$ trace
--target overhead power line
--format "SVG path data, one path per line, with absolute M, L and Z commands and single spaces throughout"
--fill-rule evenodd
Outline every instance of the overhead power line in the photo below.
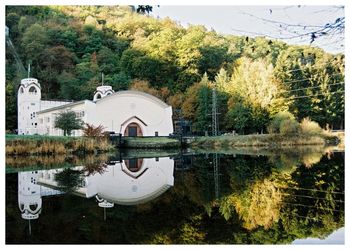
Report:
M 283 82 L 284 84 L 291 83 L 299 82 L 307 80 L 312 80 L 315 78 L 313 77 L 309 77 L 311 78 L 307 78 L 295 80 L 286 82 Z M 343 74 L 341 73 L 335 73 L 337 74 L 332 74 L 332 76 L 341 75 Z
M 335 194 L 346 194 L 343 192 L 337 192 L 324 190 L 312 189 L 303 188 L 297 187 L 286 187 L 286 189 L 290 189 L 301 190 L 313 191 L 318 192 L 328 193 Z
M 297 91 L 301 90 L 305 90 L 319 88 L 323 86 L 309 86 L 311 87 L 299 88 L 300 89 L 287 90 L 279 92 L 280 93 L 288 93 Z M 330 86 L 338 85 L 342 85 L 346 83 L 344 82 L 337 82 L 339 83 L 328 84 L 327 87 Z
M 284 73 L 288 73 L 292 72 L 303 71 L 307 69 L 312 67 L 312 65 L 308 66 L 307 67 L 307 63 L 305 68 L 302 68 L 290 70 L 285 71 Z M 323 69 L 319 67 L 325 65 L 329 65 L 330 63 L 330 61 L 327 61 L 327 62 L 317 65 L 317 68 L 316 65 L 315 66 L 313 69 L 318 68 L 316 69 Z M 299 66 L 301 66 L 300 64 Z
M 321 94 L 310 95 L 300 96 L 288 98 L 284 98 L 290 100 L 303 98 L 316 96 L 328 94 L 340 93 L 344 93 L 346 91 L 336 91 L 336 92 L 320 93 Z
M 305 207 L 311 208 L 315 208 L 317 210 L 325 210 L 329 211 L 342 212 L 344 213 L 344 210 L 340 210 L 328 208 L 321 208 L 314 206 L 305 205 L 300 203 L 291 203 L 282 201 L 282 203 L 290 205 Z
M 297 197 L 307 198 L 311 199 L 315 199 L 318 200 L 316 199 L 324 200 L 328 200 L 330 199 L 319 197 L 317 197 L 305 195 L 300 195 L 285 193 L 280 193 L 283 195 Z M 344 203 L 344 201 L 342 200 L 334 200 L 332 201 L 337 202 Z

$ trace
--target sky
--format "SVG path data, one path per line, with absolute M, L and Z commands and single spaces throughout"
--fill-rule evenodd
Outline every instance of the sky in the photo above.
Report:
M 310 44 L 311 35 L 304 36 L 293 39 L 289 38 L 315 29 L 319 29 L 319 27 L 309 27 L 310 25 L 315 26 L 323 26 L 327 23 L 333 23 L 337 18 L 345 15 L 344 9 L 334 5 L 312 6 L 297 5 L 271 6 L 242 6 L 238 5 L 210 6 L 178 6 L 160 5 L 153 7 L 153 11 L 151 15 L 157 18 L 163 18 L 168 17 L 180 23 L 182 26 L 186 27 L 190 24 L 204 25 L 208 29 L 214 29 L 217 33 L 238 35 L 257 36 L 269 36 L 273 39 L 278 38 L 283 38 L 283 41 L 293 44 Z M 344 39 L 339 39 L 339 36 L 328 36 L 324 37 L 316 38 L 312 45 L 320 47 L 332 53 L 344 52 Z M 289 26 L 287 33 L 285 24 L 299 25 L 301 26 Z

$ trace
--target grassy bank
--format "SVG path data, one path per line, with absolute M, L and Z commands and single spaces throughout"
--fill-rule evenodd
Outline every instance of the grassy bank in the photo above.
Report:
M 282 148 L 294 146 L 311 145 L 318 145 L 323 146 L 333 144 L 337 144 L 339 140 L 336 136 L 326 135 L 313 135 L 299 134 L 291 135 L 269 134 L 259 134 L 257 135 L 227 135 L 212 137 L 200 137 L 196 138 L 190 143 L 190 147 L 197 148 L 209 148 L 232 147 L 236 148 L 243 147 L 275 148 Z
M 159 149 L 176 148 L 180 148 L 180 142 L 176 139 L 169 138 L 165 137 L 126 137 L 124 138 L 125 142 L 124 147 L 127 148 L 151 149 Z
M 38 135 L 32 136 L 14 135 L 6 135 L 6 155 L 48 155 L 71 154 L 80 154 L 100 152 L 106 152 L 114 148 L 113 147 L 106 138 L 98 138 L 76 137 L 52 136 L 40 136 Z

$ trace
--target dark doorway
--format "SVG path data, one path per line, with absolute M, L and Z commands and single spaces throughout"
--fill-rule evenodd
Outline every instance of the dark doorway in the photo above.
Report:
M 136 137 L 137 135 L 137 127 L 131 126 L 129 126 L 128 129 L 128 136 L 132 137 Z
M 137 123 L 131 123 L 125 128 L 124 135 L 124 136 L 135 137 L 144 135 L 142 133 L 142 131 L 140 127 Z

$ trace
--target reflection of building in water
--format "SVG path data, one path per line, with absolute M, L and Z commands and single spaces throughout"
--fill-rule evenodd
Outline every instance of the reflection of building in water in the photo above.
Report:
M 174 170 L 174 160 L 169 158 L 150 158 L 148 159 L 133 159 L 125 160 L 108 165 L 104 173 L 100 174 L 98 173 L 84 178 L 82 185 L 75 190 L 74 194 L 88 198 L 96 197 L 99 207 L 106 208 L 114 207 L 114 203 L 125 205 L 131 205 L 143 203 L 156 198 L 166 191 L 169 187 L 173 186 L 174 180 L 173 174 Z M 23 172 L 18 174 L 18 197 L 19 207 L 22 214 L 22 218 L 30 220 L 38 218 L 42 207 L 42 197 L 45 196 L 61 194 L 62 192 L 58 191 L 59 185 L 55 179 L 55 175 L 63 171 L 63 169 L 53 169 L 31 172 Z M 73 168 L 76 170 L 83 170 L 82 166 Z
M 62 193 L 60 191 L 45 187 L 37 184 L 38 178 L 42 175 L 41 171 L 33 171 L 29 172 L 24 172 L 18 173 L 18 203 L 22 218 L 29 221 L 34 219 L 38 219 L 41 212 L 42 206 L 42 198 L 40 197 L 46 196 L 50 196 L 60 194 Z M 30 230 L 30 223 L 29 225 L 29 232 Z
M 166 158 L 138 159 L 132 159 L 123 161 L 114 165 L 110 165 L 103 175 L 97 174 L 86 178 L 86 185 L 83 190 L 88 198 L 97 195 L 102 198 L 111 202 L 119 204 L 130 205 L 144 203 L 157 197 L 167 190 L 169 187 L 173 186 L 174 180 L 173 174 L 174 168 L 174 162 L 172 159 L 165 157 Z

